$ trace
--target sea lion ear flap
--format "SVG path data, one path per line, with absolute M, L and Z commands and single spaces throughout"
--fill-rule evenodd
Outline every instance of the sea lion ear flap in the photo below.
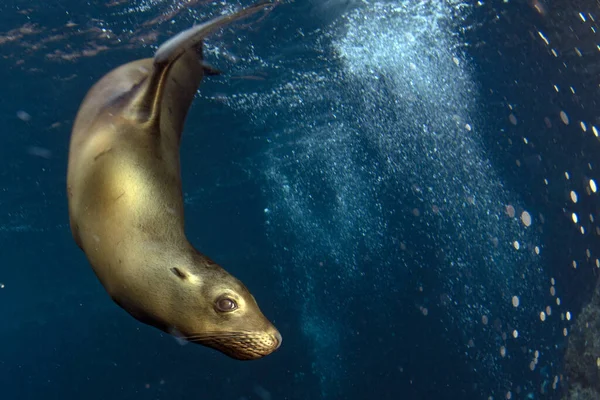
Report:
M 170 269 L 170 270 L 174 275 L 183 280 L 185 280 L 189 279 L 190 276 L 188 272 L 182 269 L 177 267 L 174 267 Z

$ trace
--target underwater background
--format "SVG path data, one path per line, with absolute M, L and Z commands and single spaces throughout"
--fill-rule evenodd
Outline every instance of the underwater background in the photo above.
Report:
M 70 131 L 79 105 L 91 85 L 113 68 L 137 58 L 150 57 L 162 41 L 193 24 L 252 3 L 187 0 L 39 1 L 7 0 L 0 3 L 0 114 L 3 126 L 0 138 L 0 399 L 564 399 L 598 398 L 600 344 L 592 343 L 600 329 L 593 296 L 600 265 L 598 169 L 600 146 L 598 135 L 599 5 L 594 1 L 491 0 L 487 1 L 431 0 L 300 0 L 281 3 L 266 15 L 232 25 L 206 39 L 205 60 L 226 73 L 205 79 L 187 118 L 181 150 L 187 233 L 192 244 L 245 283 L 283 336 L 282 348 L 261 360 L 241 363 L 208 348 L 179 341 L 137 321 L 112 302 L 72 238 L 67 220 L 66 169 Z

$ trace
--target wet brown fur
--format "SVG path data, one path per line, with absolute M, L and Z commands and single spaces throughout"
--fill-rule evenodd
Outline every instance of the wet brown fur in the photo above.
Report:
M 186 339 L 215 348 L 234 358 L 253 359 L 269 354 L 279 346 L 281 338 L 277 330 L 261 312 L 254 298 L 242 283 L 198 251 L 189 243 L 184 232 L 184 212 L 180 174 L 179 145 L 185 119 L 199 85 L 206 71 L 212 72 L 202 62 L 202 40 L 197 40 L 195 45 L 185 49 L 173 59 L 157 62 L 157 58 L 142 59 L 120 66 L 106 75 L 91 88 L 80 107 L 72 132 L 67 175 L 70 224 L 75 241 L 85 253 L 99 279 L 115 302 L 140 321 L 170 333 L 176 332 Z M 234 299 L 239 307 L 234 312 L 220 313 L 215 310 L 215 300 L 224 295 Z

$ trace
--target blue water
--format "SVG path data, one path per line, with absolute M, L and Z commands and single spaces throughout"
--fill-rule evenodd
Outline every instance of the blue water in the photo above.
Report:
M 151 56 L 157 45 L 176 32 L 241 4 L 166 0 L 26 2 L 21 0 L 0 4 L 1 93 L 0 110 L 4 127 L 0 147 L 0 255 L 0 392 L 3 399 L 497 399 L 560 399 L 563 355 L 571 325 L 591 294 L 597 272 L 597 195 L 590 187 L 590 179 L 600 183 L 595 164 L 600 145 L 594 131 L 597 52 L 591 2 L 559 13 L 560 4 L 533 7 L 537 2 L 433 0 L 413 1 L 298 1 L 281 4 L 263 19 L 254 18 L 215 34 L 206 43 L 206 60 L 227 73 L 204 81 L 188 117 L 181 153 L 189 241 L 244 282 L 285 339 L 279 351 L 258 361 L 240 362 L 198 345 L 181 345 L 173 338 L 135 320 L 111 301 L 70 235 L 66 200 L 66 166 L 71 125 L 84 94 L 106 72 L 127 61 Z

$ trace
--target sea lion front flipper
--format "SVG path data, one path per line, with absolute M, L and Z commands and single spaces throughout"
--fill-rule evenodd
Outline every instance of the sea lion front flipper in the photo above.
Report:
M 246 17 L 275 4 L 270 1 L 264 1 L 228 15 L 219 16 L 207 22 L 192 27 L 169 39 L 159 47 L 154 56 L 152 71 L 148 77 L 143 89 L 138 94 L 132 104 L 133 108 L 131 110 L 136 120 L 140 122 L 155 124 L 159 124 L 162 99 L 169 71 L 178 59 L 189 50 L 198 48 L 204 38 L 216 30 L 225 26 L 230 23 Z M 218 74 L 218 70 L 203 64 L 204 72 L 208 75 Z

